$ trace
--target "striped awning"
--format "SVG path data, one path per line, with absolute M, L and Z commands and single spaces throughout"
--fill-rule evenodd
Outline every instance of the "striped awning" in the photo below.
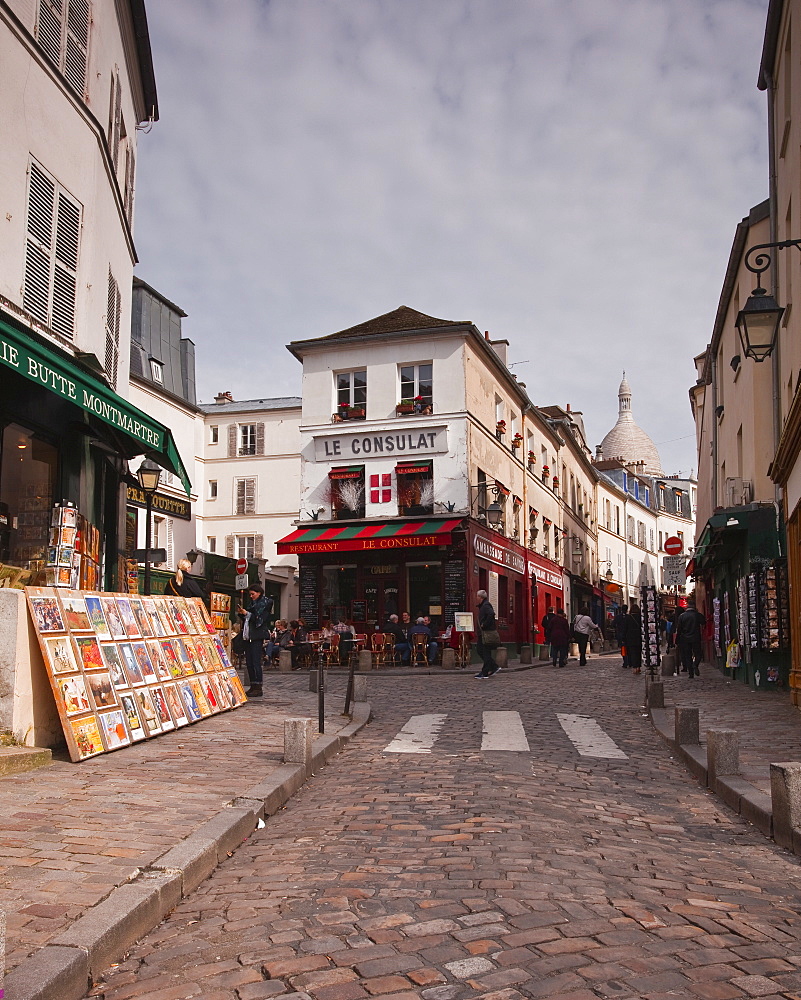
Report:
M 308 554 L 345 551 L 377 551 L 428 546 L 448 545 L 451 541 L 451 532 L 461 524 L 461 518 L 447 520 L 441 519 L 418 520 L 343 526 L 321 526 L 298 529 L 277 542 L 277 554 Z
M 345 467 L 338 467 L 334 468 L 329 471 L 329 479 L 334 480 L 356 479 L 361 478 L 364 471 L 364 465 L 356 465 Z
M 406 475 L 431 472 L 432 466 L 432 461 L 407 461 L 397 463 L 395 470 L 396 475 Z

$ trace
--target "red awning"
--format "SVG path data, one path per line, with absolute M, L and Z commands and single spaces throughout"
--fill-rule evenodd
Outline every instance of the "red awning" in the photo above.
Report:
M 358 465 L 359 466 L 339 467 L 334 468 L 329 471 L 329 479 L 334 480 L 357 479 L 362 477 L 364 470 L 364 466 Z
M 461 518 L 447 520 L 437 519 L 406 521 L 389 523 L 381 522 L 363 525 L 309 527 L 294 531 L 277 542 L 278 554 L 309 554 L 346 551 L 378 551 L 426 546 L 437 546 L 450 544 L 452 531 L 461 524 Z
M 406 475 L 430 472 L 432 468 L 432 461 L 408 461 L 398 463 L 395 469 L 396 475 Z

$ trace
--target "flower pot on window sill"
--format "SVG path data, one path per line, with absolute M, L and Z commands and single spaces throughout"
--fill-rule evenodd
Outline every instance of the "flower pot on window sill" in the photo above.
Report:
M 413 403 L 401 403 L 396 406 L 396 414 L 400 415 L 404 415 L 413 414 L 415 411 L 415 407 Z
M 366 415 L 366 410 L 362 407 L 352 407 L 348 412 L 348 419 L 365 419 Z
M 340 508 L 336 513 L 336 520 L 344 520 L 357 519 L 364 516 L 364 512 L 355 511 L 345 508 Z

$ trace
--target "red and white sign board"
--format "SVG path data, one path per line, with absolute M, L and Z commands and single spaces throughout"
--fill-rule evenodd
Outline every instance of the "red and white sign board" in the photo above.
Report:
M 236 565 L 236 574 L 243 574 L 247 572 L 248 567 L 248 563 L 247 559 L 242 558 L 237 560 Z
M 677 536 L 669 536 L 664 543 L 664 551 L 669 555 L 680 555 L 683 551 L 683 541 Z

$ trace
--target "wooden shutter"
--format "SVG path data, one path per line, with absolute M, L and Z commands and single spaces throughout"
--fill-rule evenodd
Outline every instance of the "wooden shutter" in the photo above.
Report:
M 225 535 L 225 555 L 230 558 L 234 558 L 235 552 L 235 535 Z
M 232 424 L 228 426 L 228 457 L 237 457 L 237 424 Z
M 78 254 L 80 231 L 80 208 L 59 190 L 58 197 L 57 222 L 53 282 L 53 296 L 51 324 L 54 331 L 70 338 L 74 335 Z
M 87 57 L 90 17 L 88 0 L 68 0 L 66 27 L 66 39 L 64 61 L 64 76 L 74 89 L 84 98 L 85 94 Z
M 263 535 L 257 533 L 254 537 L 254 558 L 259 559 L 263 558 L 263 543 L 264 545 Z
M 252 514 L 256 512 L 256 478 L 236 479 L 236 499 L 235 503 L 236 509 L 236 514 Z
M 135 156 L 133 142 L 129 138 L 126 148 L 126 164 L 125 177 L 124 206 L 129 225 L 132 225 L 133 204 L 134 196 Z
M 60 69 L 61 40 L 62 28 L 62 0 L 40 0 L 37 29 L 37 38 L 39 45 L 47 59 L 56 69 Z
M 263 422 L 256 424 L 256 455 L 264 455 L 265 439 L 265 427 Z
M 119 355 L 120 321 L 121 297 L 118 285 L 109 268 L 108 279 L 108 286 L 107 309 L 105 329 L 106 335 L 105 360 L 104 366 L 108 380 L 112 386 L 116 388 Z

